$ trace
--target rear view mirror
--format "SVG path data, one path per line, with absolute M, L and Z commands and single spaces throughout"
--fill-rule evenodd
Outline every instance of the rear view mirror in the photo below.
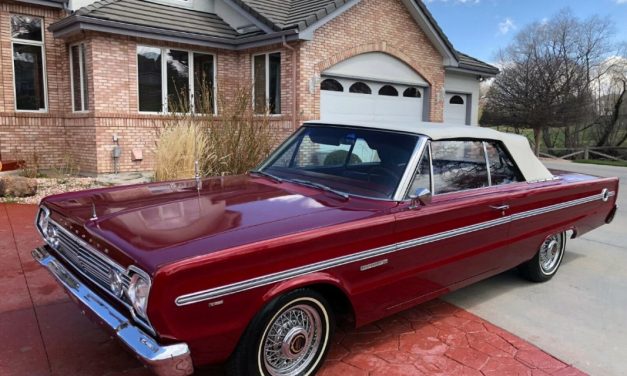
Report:
M 412 203 L 412 207 L 414 208 L 420 205 L 425 206 L 431 203 L 432 201 L 432 194 L 430 190 L 423 188 L 418 188 L 414 193 L 410 194 L 409 198 L 411 199 Z

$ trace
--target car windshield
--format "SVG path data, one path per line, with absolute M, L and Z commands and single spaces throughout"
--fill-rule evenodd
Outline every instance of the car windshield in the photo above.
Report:
M 340 194 L 361 196 L 391 200 L 397 188 L 418 140 L 417 136 L 380 130 L 325 126 L 304 126 L 262 165 L 262 172 L 273 177 L 301 184 L 309 183 L 313 186 Z

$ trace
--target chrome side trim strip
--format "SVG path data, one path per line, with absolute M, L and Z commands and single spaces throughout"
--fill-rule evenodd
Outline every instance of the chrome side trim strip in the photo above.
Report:
M 312 264 L 258 277 L 251 279 L 219 287 L 180 296 L 175 300 L 176 306 L 183 306 L 207 300 L 217 299 L 228 295 L 279 282 L 301 275 L 308 274 L 343 265 L 391 253 L 397 250 L 396 245 L 391 245 L 354 254 Z
M 381 256 L 415 247 L 490 228 L 510 223 L 519 220 L 592 202 L 603 199 L 605 192 L 602 193 L 566 202 L 511 215 L 488 221 L 414 239 L 331 259 L 307 265 L 230 284 L 196 292 L 179 296 L 175 301 L 177 306 L 183 306 L 214 299 L 287 280 L 295 277 Z M 616 192 L 609 192 L 610 197 Z

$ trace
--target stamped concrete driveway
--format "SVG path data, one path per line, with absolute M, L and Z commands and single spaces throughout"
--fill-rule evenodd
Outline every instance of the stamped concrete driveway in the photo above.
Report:
M 448 295 L 445 299 L 527 340 L 563 360 L 593 375 L 625 375 L 627 371 L 627 214 L 627 168 L 559 162 L 546 163 L 549 168 L 566 170 L 607 177 L 618 176 L 621 180 L 618 200 L 619 210 L 613 223 L 568 242 L 562 266 L 553 280 L 545 284 L 531 284 L 522 280 L 514 271 L 508 272 Z

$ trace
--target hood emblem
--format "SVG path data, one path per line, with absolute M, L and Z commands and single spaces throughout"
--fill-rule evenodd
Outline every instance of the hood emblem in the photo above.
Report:
M 195 171 L 195 175 L 196 187 L 197 191 L 200 191 L 202 188 L 202 182 L 200 174 L 199 163 L 199 162 L 197 159 L 194 164 Z
M 96 208 L 95 202 L 92 199 L 92 217 L 89 219 L 93 220 L 97 220 L 98 218 Z

